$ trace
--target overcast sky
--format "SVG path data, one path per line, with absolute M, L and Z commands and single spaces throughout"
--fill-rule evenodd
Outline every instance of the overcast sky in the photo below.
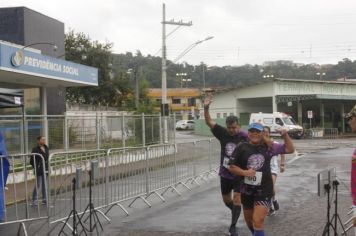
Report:
M 195 42 L 210 36 L 215 37 L 197 46 L 182 58 L 179 62 L 185 61 L 191 64 L 197 64 L 203 62 L 211 66 L 254 64 L 261 64 L 266 61 L 283 60 L 291 60 L 302 63 L 335 64 L 344 58 L 356 59 L 356 0 L 202 0 L 166 0 L 166 20 L 181 20 L 185 22 L 192 21 L 193 25 L 189 27 L 181 27 L 167 38 L 167 58 L 173 60 L 183 51 Z M 0 0 L 0 7 L 25 6 L 56 19 L 65 23 L 66 31 L 70 29 L 87 34 L 92 40 L 107 41 L 114 43 L 113 51 L 117 53 L 134 52 L 139 49 L 144 55 L 150 54 L 160 56 L 160 50 L 162 42 L 162 1 L 155 0 L 32 0 Z M 167 34 L 176 28 L 174 26 L 167 26 Z

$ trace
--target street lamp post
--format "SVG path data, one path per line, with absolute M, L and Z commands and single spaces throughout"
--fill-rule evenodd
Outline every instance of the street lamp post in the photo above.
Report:
M 166 25 L 189 26 L 193 25 L 191 21 L 186 23 L 181 20 L 177 22 L 173 20 L 167 21 L 166 22 L 165 5 L 163 2 L 162 9 L 162 44 L 162 92 L 161 115 L 163 118 L 163 140 L 166 144 L 168 141 L 168 120 L 169 112 L 167 98 L 167 74 L 166 69 L 167 71 L 166 58 Z M 184 56 L 187 53 L 196 46 L 204 41 L 214 38 L 210 36 L 205 39 L 206 40 L 201 40 L 193 44 L 181 53 L 173 63 L 174 63 Z
M 185 82 L 185 88 L 187 88 L 187 83 L 192 81 L 190 80 L 192 79 L 186 78 L 188 79 L 182 79 L 183 82 Z
M 127 73 L 131 75 L 131 77 L 133 77 L 135 84 L 135 107 L 137 111 L 139 107 L 139 81 L 137 77 L 137 69 L 128 69 Z
M 38 43 L 34 43 L 26 45 L 23 47 L 22 48 L 23 51 L 24 49 L 35 45 L 51 45 L 53 46 L 53 50 L 56 51 L 57 51 L 58 48 L 57 45 L 51 42 L 36 42 Z
M 214 38 L 214 36 L 209 36 L 205 38 L 206 39 L 196 41 L 196 42 L 190 45 L 176 57 L 173 61 L 173 63 L 176 63 L 178 61 L 185 55 L 194 48 L 198 45 L 206 41 L 210 40 Z
M 203 93 L 205 93 L 205 66 L 203 62 L 202 65 L 202 70 L 203 84 Z
M 187 76 L 187 73 L 176 73 L 176 75 L 180 80 L 180 85 L 181 89 L 183 86 L 182 87 L 182 82 L 186 80 L 183 78 Z
M 322 80 L 322 76 L 325 76 L 327 74 L 324 72 L 318 72 L 315 74 L 319 76 L 319 80 L 321 81 Z
M 263 75 L 263 78 L 267 79 L 271 78 L 272 80 L 274 77 L 274 75 L 272 74 L 265 74 L 267 75 Z

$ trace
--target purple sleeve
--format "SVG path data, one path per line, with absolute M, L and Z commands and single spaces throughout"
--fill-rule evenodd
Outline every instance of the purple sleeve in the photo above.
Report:
M 242 130 L 240 130 L 239 135 L 244 138 L 247 139 L 248 137 L 248 135 L 246 131 Z
M 277 142 L 273 142 L 271 150 L 271 152 L 273 156 L 281 154 L 285 154 L 285 144 L 281 144 Z

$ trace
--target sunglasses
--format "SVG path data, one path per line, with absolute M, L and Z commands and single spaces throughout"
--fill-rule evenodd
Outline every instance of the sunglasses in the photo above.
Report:
M 252 133 L 261 133 L 261 130 L 260 130 L 254 128 L 247 130 Z
M 347 123 L 348 122 L 351 121 L 355 116 L 356 118 L 356 116 L 352 115 L 352 116 L 346 118 Z

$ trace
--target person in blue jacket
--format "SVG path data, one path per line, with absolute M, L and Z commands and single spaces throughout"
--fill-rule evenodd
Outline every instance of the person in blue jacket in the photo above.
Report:
M 3 222 L 5 217 L 5 194 L 4 189 L 6 185 L 6 183 L 9 171 L 9 162 L 7 158 L 7 151 L 4 138 L 1 132 L 0 133 L 0 222 Z

